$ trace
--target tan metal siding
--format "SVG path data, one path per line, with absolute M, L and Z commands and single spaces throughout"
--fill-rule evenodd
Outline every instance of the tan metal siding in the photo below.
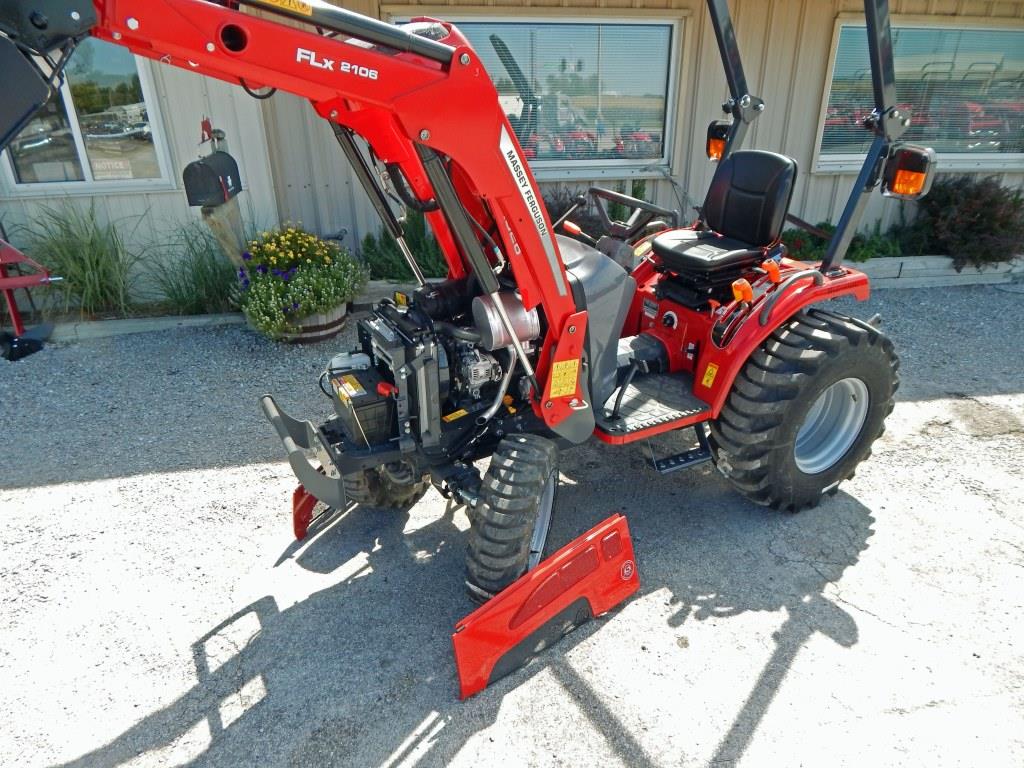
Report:
M 333 234 L 344 228 L 350 232 L 345 244 L 355 247 L 368 232 L 376 232 L 380 225 L 375 213 L 337 144 L 329 124 L 315 113 L 308 101 L 286 94 L 279 94 L 266 103 L 264 109 L 275 177 L 278 181 L 277 199 L 282 218 L 302 222 L 304 227 L 320 234 Z

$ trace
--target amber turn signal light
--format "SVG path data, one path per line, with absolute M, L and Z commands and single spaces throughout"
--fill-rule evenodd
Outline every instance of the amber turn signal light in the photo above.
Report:
M 894 149 L 886 161 L 883 171 L 882 191 L 885 196 L 901 199 L 915 200 L 925 196 L 930 189 L 935 170 L 936 157 L 934 151 L 930 148 L 913 145 L 903 145 Z
M 897 195 L 902 196 L 918 196 L 924 187 L 928 176 L 924 173 L 902 169 L 897 171 L 895 177 L 892 187 L 892 192 Z
M 734 299 L 738 302 L 745 302 L 750 303 L 753 299 L 753 290 L 751 284 L 745 279 L 741 278 L 734 281 L 731 285 Z
M 731 124 L 725 121 L 713 121 L 708 125 L 706 148 L 707 156 L 713 161 L 721 160 L 725 153 L 730 128 Z

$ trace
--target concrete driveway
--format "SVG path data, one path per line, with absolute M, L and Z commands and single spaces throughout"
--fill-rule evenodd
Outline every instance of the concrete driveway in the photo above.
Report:
M 316 392 L 315 376 L 336 345 L 299 349 L 272 346 L 238 327 L 155 333 L 58 346 L 0 370 L 6 444 L 0 462 L 3 549 L 0 555 L 0 765 L 32 766 L 732 765 L 1021 765 L 1024 761 L 1024 359 L 1019 292 L 979 287 L 879 292 L 858 314 L 882 313 L 904 362 L 898 405 L 872 459 L 822 507 L 795 516 L 772 513 L 743 501 L 711 467 L 660 477 L 645 467 L 646 447 L 587 446 L 566 454 L 553 542 L 563 544 L 614 510 L 626 513 L 635 536 L 642 591 L 620 611 L 578 630 L 531 665 L 465 703 L 459 701 L 449 637 L 453 624 L 472 608 L 461 588 L 465 519 L 433 492 L 405 516 L 358 508 L 333 515 L 301 546 L 290 541 L 288 513 L 293 479 L 255 399 L 272 390 L 289 411 L 322 414 L 327 404 Z

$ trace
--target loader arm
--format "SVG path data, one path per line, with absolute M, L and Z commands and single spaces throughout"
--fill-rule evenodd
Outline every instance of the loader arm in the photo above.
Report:
M 492 263 L 507 261 L 526 309 L 539 307 L 547 324 L 545 350 L 554 348 L 575 306 L 549 218 L 538 187 L 483 64 L 466 39 L 450 24 L 423 17 L 397 27 L 315 0 L 232 0 L 225 4 L 193 0 L 36 0 L 0 10 L 0 27 L 27 56 L 65 49 L 87 34 L 127 48 L 138 55 L 245 87 L 271 87 L 308 99 L 320 116 L 363 137 L 378 160 L 399 168 L 416 200 L 437 205 L 427 215 L 453 277 L 472 273 L 486 294 L 500 290 Z M 567 404 L 540 405 L 548 371 L 538 370 L 533 405 L 552 428 L 573 413 Z M 48 38 L 39 34 L 40 17 L 44 17 L 54 33 Z M 305 29 L 284 23 L 267 14 L 303 22 Z M 532 367 L 520 350 L 521 364 L 532 374 Z

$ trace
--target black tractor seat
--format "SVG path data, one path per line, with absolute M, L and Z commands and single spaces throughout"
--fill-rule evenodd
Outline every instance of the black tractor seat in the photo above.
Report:
M 778 242 L 794 189 L 798 166 L 793 159 L 777 153 L 749 150 L 734 152 L 718 165 L 702 209 L 705 229 L 680 229 L 659 234 L 652 242 L 652 249 L 670 278 L 662 283 L 665 295 L 688 306 L 698 308 L 711 299 L 722 300 L 728 298 L 731 282 L 759 263 Z
M 725 270 L 732 271 L 753 266 L 762 258 L 762 250 L 750 247 L 748 243 L 722 236 L 710 231 L 674 230 L 659 235 L 652 242 L 652 249 L 666 268 L 675 273 L 686 274 L 697 272 L 707 274 Z

